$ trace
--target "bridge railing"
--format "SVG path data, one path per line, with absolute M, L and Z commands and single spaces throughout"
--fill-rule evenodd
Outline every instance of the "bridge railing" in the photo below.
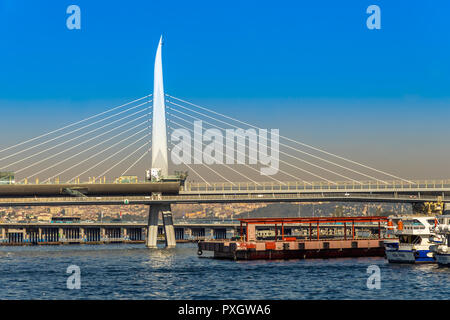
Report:
M 428 189 L 450 189 L 450 179 L 448 180 L 415 180 L 410 183 L 403 181 L 385 181 L 385 183 L 378 181 L 363 181 L 359 182 L 351 181 L 339 181 L 334 183 L 328 182 L 307 182 L 303 181 L 273 182 L 247 183 L 249 182 L 226 183 L 228 182 L 218 183 L 199 183 L 187 182 L 181 191 L 188 192 L 222 192 L 245 191 L 253 192 L 264 191 L 306 191 L 329 190 L 357 191 L 358 190 L 364 191 L 369 190 L 405 190 Z
M 220 195 L 208 194 L 204 194 L 172 196 L 165 196 L 161 197 L 161 200 L 171 202 L 194 201 L 206 202 L 204 201 L 230 200 L 234 201 L 271 200 L 275 201 L 280 200 L 289 200 L 289 199 L 301 201 L 303 199 L 309 200 L 311 199 L 324 200 L 324 201 L 335 198 L 338 199 L 372 199 L 375 201 L 379 199 L 393 199 L 413 201 L 422 200 L 435 200 L 436 196 L 422 195 L 389 195 L 384 196 L 373 194 L 361 194 L 353 193 L 355 194 L 344 195 L 341 193 L 330 193 L 324 194 L 318 193 L 314 194 L 284 193 L 268 193 L 264 194 L 224 194 Z
M 255 183 L 251 182 L 237 182 L 233 183 L 225 182 L 208 183 L 198 182 L 185 182 L 185 185 L 181 187 L 181 192 L 243 192 L 260 192 L 301 191 L 308 192 L 336 190 L 339 191 L 356 191 L 397 190 L 399 191 L 425 189 L 429 190 L 438 189 L 450 189 L 450 179 L 444 179 L 440 180 L 408 180 L 409 182 L 400 180 L 388 181 L 378 181 L 374 180 L 368 181 L 338 181 L 334 182 L 318 181 L 301 181 L 259 182 Z M 90 177 L 88 182 L 81 183 L 92 184 L 117 183 L 114 180 L 110 181 L 103 178 Z M 43 183 L 36 182 L 36 184 L 64 184 L 57 179 Z M 146 180 L 138 180 L 131 182 L 125 182 L 122 184 L 133 183 L 152 183 Z M 79 185 L 79 180 L 72 182 Z M 32 184 L 27 182 L 23 184 Z
M 112 178 L 114 179 L 103 177 L 89 177 L 87 181 L 83 181 L 77 178 L 69 182 L 67 181 L 62 181 L 58 178 L 50 180 L 46 180 L 42 181 L 38 179 L 29 182 L 28 178 L 14 184 L 37 185 L 53 185 L 58 184 L 56 185 L 75 184 L 121 184 L 144 183 L 152 183 L 146 179 L 134 179 L 130 181 L 124 181 L 118 182 L 117 179 L 119 178 Z

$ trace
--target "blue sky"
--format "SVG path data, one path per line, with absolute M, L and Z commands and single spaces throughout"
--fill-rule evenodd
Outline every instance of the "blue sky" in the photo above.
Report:
M 281 133 L 385 169 L 410 175 L 420 169 L 428 176 L 450 175 L 447 163 L 450 128 L 446 125 L 450 111 L 450 23 L 448 16 L 450 5 L 449 1 L 382 1 L 378 0 L 330 1 L 130 1 L 124 2 L 76 0 L 68 1 L 42 1 L 0 0 L 0 107 L 3 115 L 12 121 L 2 124 L 0 145 L 5 146 L 99 112 L 106 108 L 152 92 L 154 56 L 159 36 L 164 35 L 163 61 L 166 92 L 211 107 L 220 112 L 251 121 L 262 127 L 279 128 Z M 71 3 L 81 7 L 81 30 L 67 30 L 66 25 L 66 9 Z M 381 30 L 369 30 L 366 26 L 366 9 L 371 3 L 381 7 Z M 398 168 L 407 160 L 412 168 Z M 429 169 L 422 168 L 424 162 L 430 165 Z

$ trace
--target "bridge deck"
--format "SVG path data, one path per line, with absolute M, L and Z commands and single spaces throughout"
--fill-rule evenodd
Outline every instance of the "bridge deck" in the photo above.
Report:
M 2 194 L 0 188 L 0 206 L 19 206 L 30 205 L 34 206 L 71 205 L 110 205 L 171 203 L 175 204 L 190 203 L 222 203 L 255 202 L 319 202 L 323 201 L 366 202 L 401 202 L 412 203 L 445 201 L 450 198 L 450 180 L 429 180 L 427 181 L 415 181 L 409 184 L 401 181 L 395 181 L 383 183 L 379 182 L 362 182 L 358 184 L 354 182 L 343 182 L 334 184 L 328 183 L 310 183 L 302 182 L 268 183 L 253 184 L 249 183 L 238 183 L 234 184 L 220 183 L 209 184 L 201 183 L 188 183 L 180 188 L 179 193 L 168 195 L 138 195 L 129 191 L 132 184 L 123 184 L 123 190 L 119 191 L 122 186 L 118 183 L 115 187 L 115 194 L 93 195 L 88 193 L 84 197 L 69 196 L 59 193 L 47 196 L 30 196 L 29 194 L 19 195 Z M 49 184 L 32 185 L 36 188 L 48 188 Z M 3 189 L 8 188 L 4 184 Z
M 328 193 L 307 194 L 293 193 L 286 194 L 282 193 L 260 194 L 224 194 L 220 195 L 212 194 L 204 194 L 188 195 L 182 194 L 174 196 L 135 196 L 129 197 L 125 196 L 117 197 L 67 197 L 37 198 L 0 198 L 0 207 L 19 206 L 50 206 L 73 205 L 125 205 L 141 204 L 146 205 L 166 203 L 173 204 L 219 203 L 244 203 L 249 202 L 253 203 L 262 202 L 323 202 L 328 201 L 351 202 L 380 202 L 403 203 L 414 203 L 444 201 L 450 201 L 450 197 L 448 194 L 444 197 L 439 191 L 436 195 L 403 195 L 394 193 L 390 194 Z

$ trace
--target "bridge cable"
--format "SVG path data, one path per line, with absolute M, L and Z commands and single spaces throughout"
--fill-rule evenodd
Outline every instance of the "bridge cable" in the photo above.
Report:
M 292 177 L 298 180 L 304 181 L 304 182 L 309 184 L 311 183 L 307 182 L 300 178 L 292 175 L 280 169 L 279 170 L 280 172 L 284 174 Z M 194 131 L 186 127 L 172 120 L 170 120 L 174 123 L 192 132 Z M 258 170 L 244 163 L 245 166 L 250 168 L 259 173 L 261 172 Z M 270 176 L 267 176 L 270 178 L 282 184 L 286 184 Z M 177 117 L 176 115 L 170 114 L 184 121 L 190 123 L 186 120 L 181 118 L 182 117 Z M 235 150 L 240 154 L 244 154 L 242 155 L 246 156 L 245 153 L 239 152 L 241 151 Z M 248 155 L 249 159 L 251 159 L 256 160 L 256 159 L 250 156 L 250 154 Z M 317 176 L 323 179 L 328 181 L 328 180 L 319 176 Z M 249 146 L 249 149 L 254 150 L 254 149 Z M 307 171 L 299 168 L 298 169 L 305 171 Z M 329 181 L 330 183 L 334 183 L 335 182 Z M 245 147 L 244 145 L 240 144 L 240 145 Z M 171 110 L 176 110 L 172 108 Z M 207 122 L 205 121 L 205 123 L 209 123 Z M 310 173 L 313 175 L 315 174 Z M 219 128 L 221 127 L 216 127 Z
M 141 156 L 130 166 L 120 175 L 123 176 L 132 168 L 148 154 L 146 153 L 149 153 L 151 149 L 151 146 L 150 148 L 146 150 L 142 156 Z
M 145 121 L 141 123 L 120 133 L 97 144 L 86 149 L 81 152 L 71 156 L 63 160 L 32 175 L 26 178 L 27 179 L 54 167 L 69 160 L 74 158 L 86 152 L 87 151 L 91 150 L 106 142 L 111 140 L 122 134 L 134 129 L 140 126 L 145 123 Z M 75 167 L 93 158 L 119 144 L 134 136 L 143 131 L 143 130 L 140 131 L 130 136 L 125 138 L 109 147 L 83 160 L 51 177 L 43 181 L 48 181 L 53 178 L 58 176 L 63 173 L 70 170 Z M 24 180 L 23 178 L 22 181 Z
M 108 169 L 103 172 L 102 174 L 98 175 L 98 177 L 104 177 L 106 173 L 113 169 L 115 167 L 129 158 L 136 153 L 142 149 L 147 146 L 147 142 L 144 143 L 146 144 L 144 144 L 140 147 L 131 153 Z M 149 135 L 148 133 L 147 137 Z
M 234 169 L 230 166 L 226 164 L 221 164 L 228 168 L 241 176 L 245 177 L 245 178 L 254 183 L 258 185 L 260 185 L 260 183 L 259 183 L 243 174 L 244 173 L 238 172 L 238 171 Z M 169 121 L 173 122 L 178 125 L 192 132 L 194 131 L 190 129 L 175 122 L 175 121 L 168 119 Z M 257 171 L 257 170 L 249 166 L 252 170 L 253 169 Z M 171 129 L 174 129 L 172 126 Z M 171 114 L 167 112 L 169 115 Z M 225 180 L 227 180 L 226 178 Z
M 72 180 L 82 175 L 96 167 L 101 164 L 105 162 L 118 154 L 122 152 L 131 146 L 142 140 L 150 135 L 149 132 L 142 137 L 128 145 L 119 150 L 101 161 L 96 164 L 88 169 L 84 171 L 80 174 L 69 180 L 68 179 L 68 183 Z M 98 176 L 101 177 L 101 176 L 102 175 Z
M 80 146 L 86 143 L 99 138 L 100 137 L 106 134 L 116 130 L 141 118 L 146 117 L 144 116 L 146 115 L 142 116 L 127 122 L 119 126 L 109 130 L 101 134 L 84 141 L 66 149 L 52 155 L 46 158 L 40 160 L 28 166 L 15 171 L 17 173 L 19 173 L 27 169 L 43 162 L 61 154 L 71 150 Z M 85 149 L 87 150 L 83 150 L 83 152 L 88 150 L 90 149 Z M 143 122 L 138 125 L 141 125 L 145 122 Z M 121 134 L 120 132 L 119 135 Z
M 102 115 L 123 107 L 133 103 L 149 97 L 153 95 L 152 94 L 148 94 L 150 95 L 147 95 L 137 99 L 124 104 L 105 111 L 100 113 L 81 120 L 63 127 L 44 134 L 33 138 L 28 140 L 6 148 L 2 150 L 0 150 L 0 153 L 11 149 L 27 143 L 38 139 L 71 127 L 89 120 L 93 119 Z
M 211 186 L 209 182 L 203 178 L 200 174 L 186 163 L 182 162 L 187 168 L 193 172 L 199 177 L 209 186 Z M 174 154 L 177 158 L 181 160 L 178 155 Z
M 117 122 L 121 121 L 139 113 L 147 110 L 145 109 L 138 111 L 120 119 L 118 119 L 107 124 L 97 128 L 89 131 L 79 136 L 70 139 L 56 145 L 24 158 L 9 164 L 3 167 L 9 167 L 14 165 L 18 163 L 29 159 L 43 153 L 82 137 L 111 125 Z M 84 141 L 76 146 L 70 147 L 62 151 L 52 155 L 51 157 L 39 161 L 32 164 L 27 167 L 14 171 L 17 173 L 51 158 L 60 154 L 68 151 L 74 148 L 90 141 L 98 138 L 108 133 L 135 121 L 142 118 L 148 116 L 146 115 L 136 118 L 123 124 L 94 137 Z
M 114 136 L 107 139 L 76 154 L 64 159 L 61 161 L 35 173 L 25 178 L 20 181 L 21 182 L 47 170 L 52 168 L 71 159 L 84 153 L 92 149 L 97 147 L 102 144 L 111 140 L 119 136 L 140 126 L 146 123 L 148 121 L 145 121 L 135 126 L 117 134 Z M 74 167 L 92 158 L 93 157 L 98 155 L 100 153 L 97 153 L 92 156 L 86 159 L 81 162 L 77 163 Z M 67 169 L 52 177 L 52 178 L 66 171 L 71 169 L 72 167 L 68 169 Z M 102 151 L 103 152 L 118 144 L 117 143 Z M 127 138 L 120 141 L 118 142 L 122 142 L 131 137 L 127 137 Z
M 330 163 L 332 164 L 357 173 L 385 183 L 387 183 L 374 177 L 366 175 L 357 171 L 351 169 L 329 161 L 300 150 L 295 149 L 287 145 L 280 143 L 280 144 L 288 147 L 296 151 L 300 152 L 305 153 L 311 156 Z M 334 174 L 356 182 L 362 183 L 358 181 L 342 175 L 338 173 L 322 167 L 311 163 L 307 161 L 297 157 L 288 154 L 282 151 L 279 153 L 285 154 L 296 159 L 307 163 L 313 166 L 319 167 L 323 170 L 328 171 Z M 239 129 L 239 127 L 215 118 L 185 107 L 170 101 L 166 101 L 172 104 L 181 107 L 189 111 L 194 112 L 212 119 L 218 122 L 221 122 L 234 127 Z M 319 177 L 319 178 L 334 184 L 336 183 L 298 167 L 293 166 L 300 170 L 305 171 L 310 174 Z M 187 114 L 182 112 L 179 110 L 172 108 L 174 110 L 178 112 L 182 113 L 195 119 L 199 120 L 199 119 Z M 219 126 L 215 125 L 203 120 L 204 122 L 216 127 Z M 279 161 L 282 162 L 292 166 L 292 165 L 282 160 Z M 263 137 L 266 141 L 268 139 Z
M 299 167 L 291 165 L 291 164 L 282 160 L 279 162 L 284 163 L 299 170 L 303 171 L 311 175 L 315 176 L 328 182 L 333 184 L 337 184 L 336 183 L 332 181 L 313 173 Z M 311 185 L 312 184 L 308 182 L 303 179 L 300 178 L 292 175 L 280 169 L 279 170 L 280 172 L 286 175 L 288 175 L 298 180 L 300 180 L 306 183 Z M 196 120 L 200 120 L 201 119 L 197 118 L 173 108 L 170 109 L 179 112 L 188 116 Z M 226 129 L 216 125 L 215 125 L 207 121 L 201 120 L 208 124 L 216 128 L 221 128 L 219 129 L 225 130 Z M 171 115 L 177 118 L 189 123 L 188 121 L 184 119 L 173 114 Z M 258 152 L 255 149 L 250 147 L 250 145 L 249 144 L 249 149 Z M 246 146 L 236 141 L 236 143 L 242 146 L 246 147 Z M 253 159 L 254 160 L 258 160 L 254 158 L 249 156 L 249 158 Z M 242 153 L 237 150 L 235 150 L 241 154 L 244 154 Z M 340 174 L 334 173 L 338 175 Z M 179 125 L 181 124 L 176 123 Z
M 305 160 L 290 155 L 282 151 L 279 151 L 280 153 L 285 154 L 297 160 L 299 160 L 316 167 L 347 179 L 351 180 L 360 184 L 362 184 L 362 183 L 349 177 L 340 174 L 331 170 L 322 167 Z M 279 160 L 280 162 L 299 170 L 300 170 L 309 174 L 315 176 L 328 182 L 333 184 L 337 184 L 336 183 L 332 181 L 311 172 L 302 168 L 293 165 L 285 161 L 281 160 Z M 190 117 L 196 120 L 201 120 L 197 118 L 178 110 L 174 108 L 170 109 Z M 208 124 L 214 127 L 218 128 L 222 130 L 227 130 L 224 128 L 210 123 L 210 122 L 202 120 L 203 121 Z M 188 121 L 184 119 L 173 114 L 171 115 L 173 116 L 184 121 L 188 122 Z M 293 177 L 308 183 L 302 179 L 299 178 L 291 175 Z M 236 143 L 238 144 L 245 147 L 246 146 L 238 142 Z M 250 147 L 248 148 L 254 151 L 255 151 L 255 149 Z M 283 173 L 288 174 L 281 170 L 279 170 Z
M 258 170 L 244 163 L 241 165 L 243 165 L 258 173 L 261 173 Z M 172 122 L 192 132 L 194 131 L 172 120 L 170 121 Z M 285 183 L 281 182 L 281 181 L 270 176 L 267 176 L 271 179 L 281 184 L 285 185 Z M 291 175 L 288 173 L 281 170 L 278 170 L 281 172 L 287 175 L 289 175 L 296 179 L 303 180 L 299 178 Z M 236 150 L 239 154 L 244 154 L 242 155 L 246 156 L 246 154 Z M 249 156 L 249 158 L 255 160 L 255 158 Z M 187 120 L 182 119 L 185 121 Z M 239 174 L 243 175 L 242 173 Z M 221 164 L 224 165 L 226 164 Z M 235 171 L 234 169 L 233 171 Z M 231 170 L 231 167 L 230 168 Z
M 217 175 L 220 177 L 233 185 L 235 185 L 235 183 L 234 183 L 219 173 L 215 170 L 213 169 L 209 166 L 203 165 L 207 168 L 212 171 Z M 194 150 L 195 150 L 199 151 L 198 150 L 194 145 Z M 169 126 L 171 129 L 175 129 L 173 128 Z M 200 151 L 201 153 L 201 150 Z
M 282 154 L 284 154 L 293 158 L 304 162 L 312 166 L 316 167 L 347 179 L 351 180 L 360 184 L 362 183 L 349 177 L 340 174 L 331 170 L 327 169 L 305 160 L 293 156 L 289 154 L 282 151 L 278 151 Z M 280 162 L 311 175 L 319 178 L 333 184 L 337 184 L 332 181 L 311 172 L 302 168 L 293 165 L 286 161 L 280 160 Z M 226 130 L 225 128 L 215 125 L 207 121 L 203 120 L 205 123 L 222 130 Z M 184 114 L 194 119 L 199 120 L 199 119 L 173 108 L 170 109 Z M 293 177 L 302 181 L 306 183 L 311 184 L 303 179 L 290 175 Z M 173 114 L 173 116 L 184 121 L 189 122 L 184 119 Z M 247 147 L 244 145 L 236 141 L 236 143 L 242 146 Z M 249 146 L 249 150 L 257 151 Z M 280 172 L 284 173 L 281 169 Z
M 15 153 L 7 156 L 0 159 L 0 161 L 2 161 L 6 159 L 22 153 L 29 150 L 50 142 L 68 135 L 86 128 L 103 121 L 128 111 L 139 107 L 148 103 L 149 102 L 145 102 L 143 103 L 138 105 L 127 109 L 112 115 L 105 118 L 84 126 L 76 129 L 72 131 L 68 132 L 56 137 L 38 144 Z
M 320 160 L 353 172 L 387 184 L 386 182 L 377 178 L 360 172 L 352 169 L 330 161 L 314 155 L 304 151 L 293 148 L 291 146 L 281 143 L 279 145 L 285 146 L 295 151 L 303 153 Z M 207 117 L 219 122 L 238 128 L 237 126 L 204 114 L 202 113 L 169 101 L 167 100 L 172 105 L 178 106 L 187 110 Z M 295 157 L 288 154 L 289 156 L 301 161 L 306 162 L 308 161 Z M 359 181 L 346 177 L 347 178 L 356 182 L 360 183 Z M 335 172 L 330 171 L 336 175 L 343 176 Z M 318 166 L 324 170 L 331 171 L 320 166 Z M 267 142 L 268 138 L 263 137 Z M 310 163 L 310 164 L 317 167 L 317 165 Z M 282 151 L 281 150 L 280 153 L 287 154 Z M 180 112 L 179 110 L 176 111 Z M 172 109 L 175 110 L 177 109 Z M 328 179 L 323 179 L 326 180 Z
M 172 120 L 169 120 L 172 122 L 192 132 L 194 131 Z M 261 172 L 258 170 L 244 163 L 243 165 L 259 173 Z M 277 182 L 284 185 L 286 184 L 280 181 L 270 176 L 268 176 L 268 177 Z M 256 182 L 252 180 L 241 173 L 238 173 L 241 175 L 254 182 Z M 237 150 L 236 151 L 245 156 L 245 152 L 244 154 L 241 152 Z M 227 165 L 223 164 L 221 165 L 224 165 L 231 169 L 232 168 Z M 249 158 L 255 159 L 254 158 L 249 155 Z M 299 179 L 298 177 L 293 176 L 294 178 Z M 232 170 L 236 172 L 236 170 L 232 169 Z M 228 181 L 230 180 L 226 179 L 224 179 Z M 288 173 L 285 174 L 289 175 Z
M 326 151 L 309 145 L 289 138 L 284 136 L 280 135 L 280 137 L 287 140 L 303 146 L 326 154 L 337 158 L 363 167 L 367 169 L 375 171 L 383 174 L 409 183 L 413 183 L 413 182 L 380 170 L 374 168 L 352 160 L 343 157 Z M 239 120 L 222 114 L 209 109 L 189 102 L 176 97 L 167 94 L 165 95 L 169 97 L 188 104 L 193 106 L 215 114 L 246 125 L 258 129 L 262 129 L 258 127 Z M 385 183 L 387 182 L 378 179 L 374 179 Z M 293 149 L 299 151 L 301 150 Z
M 243 174 L 244 173 L 239 172 L 236 170 L 225 164 L 220 164 L 227 167 L 240 175 L 244 176 L 244 177 L 253 182 L 259 185 L 261 185 L 260 184 L 248 177 Z M 195 132 L 191 129 L 190 129 L 183 125 L 173 120 L 170 120 L 170 121 L 179 126 L 191 132 Z M 258 173 L 260 173 L 261 172 L 245 163 L 241 164 L 243 165 L 254 171 L 255 171 Z M 270 176 L 268 177 L 281 184 L 285 184 L 284 183 Z M 235 150 L 239 153 L 244 155 L 245 157 L 245 153 L 239 152 L 241 151 Z M 250 158 L 254 160 L 254 158 L 249 155 L 249 159 Z M 168 113 L 170 115 L 175 116 L 175 115 Z M 299 179 L 298 177 L 294 177 L 294 178 Z M 186 120 L 182 119 L 182 120 L 187 122 Z M 173 126 L 172 129 L 174 129 Z M 225 180 L 229 181 L 226 179 L 225 179 Z

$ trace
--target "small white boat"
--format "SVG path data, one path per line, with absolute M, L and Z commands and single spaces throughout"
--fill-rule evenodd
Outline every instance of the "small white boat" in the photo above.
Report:
M 433 251 L 436 261 L 439 265 L 446 266 L 450 266 L 450 215 L 443 215 L 438 218 L 438 224 L 435 229 L 436 234 L 440 236 L 441 241 L 437 241 L 437 243 L 431 247 L 432 252 Z
M 406 215 L 404 216 L 391 216 L 387 228 L 387 234 L 398 238 L 398 240 L 388 240 L 384 241 L 385 245 L 385 251 L 387 260 L 391 263 L 435 263 L 434 253 L 429 248 L 439 240 L 439 237 L 435 234 L 434 229 L 437 224 L 437 220 L 434 216 L 420 215 Z

